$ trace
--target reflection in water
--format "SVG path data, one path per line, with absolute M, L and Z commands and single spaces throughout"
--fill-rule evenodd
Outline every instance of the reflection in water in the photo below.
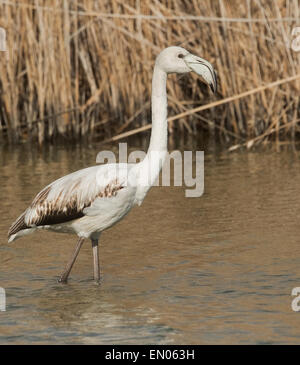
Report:
M 300 176 L 300 164 L 297 154 L 288 151 L 259 153 L 207 154 L 205 158 L 205 194 L 200 198 L 185 198 L 184 187 L 167 187 L 153 188 L 140 208 L 135 208 L 123 221 L 101 236 L 102 285 L 98 287 L 92 281 L 92 255 L 90 242 L 86 241 L 73 270 L 68 285 L 60 285 L 56 281 L 77 242 L 75 236 L 42 232 L 21 239 L 10 245 L 6 244 L 6 233 L 10 224 L 24 209 L 40 189 L 53 180 L 72 171 L 94 164 L 98 150 L 91 148 L 58 149 L 49 147 L 40 153 L 23 147 L 13 151 L 3 149 L 1 153 L 0 192 L 0 287 L 6 288 L 7 312 L 0 312 L 0 343 L 12 343 L 121 344 L 126 343 L 151 344 L 202 344 L 297 343 L 300 333 L 296 313 L 291 310 L 291 289 L 300 285 L 300 227 L 298 221 L 298 196 Z

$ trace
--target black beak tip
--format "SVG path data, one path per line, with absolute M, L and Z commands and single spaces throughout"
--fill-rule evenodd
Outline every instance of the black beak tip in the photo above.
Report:
M 212 75 L 212 81 L 209 85 L 213 93 L 216 93 L 217 91 L 217 83 L 218 85 L 217 79 L 217 75 L 215 70 L 213 69 L 211 73 Z
M 215 93 L 216 93 L 217 90 L 216 85 L 215 85 L 212 83 L 209 84 L 209 85 L 212 92 Z

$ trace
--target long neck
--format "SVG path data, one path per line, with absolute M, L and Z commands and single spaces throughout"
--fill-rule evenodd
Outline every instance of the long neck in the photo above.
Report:
M 148 155 L 152 151 L 167 151 L 167 101 L 166 86 L 167 74 L 156 65 L 155 65 L 153 74 L 152 85 L 152 129 L 150 143 L 148 151 Z
M 140 184 L 145 187 L 146 192 L 155 182 L 159 174 L 166 156 L 167 150 L 167 106 L 167 101 L 166 86 L 167 74 L 155 64 L 153 75 L 152 86 L 152 128 L 149 148 L 146 157 L 140 164 L 141 170 L 141 177 Z

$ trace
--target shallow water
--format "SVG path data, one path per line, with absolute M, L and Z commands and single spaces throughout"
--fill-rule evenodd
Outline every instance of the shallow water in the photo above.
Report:
M 6 235 L 9 225 L 23 210 L 41 188 L 53 180 L 74 170 L 94 164 L 97 152 L 92 148 L 49 148 L 41 152 L 22 147 L 13 150 L 0 150 L 0 193 L 0 286 L 6 289 L 7 304 L 5 312 L 0 312 L 0 344 L 248 344 L 299 344 L 300 328 L 300 316 L 291 309 L 291 289 L 300 285 L 300 237 L 299 212 L 300 166 L 299 153 L 290 151 L 255 153 L 205 154 L 205 194 L 199 198 L 185 198 L 184 187 L 156 187 L 152 189 L 141 207 L 137 207 L 118 225 L 103 233 L 101 240 L 101 254 L 102 286 L 96 286 L 92 280 L 92 255 L 90 241 L 85 243 L 74 267 L 67 285 L 57 284 L 57 279 L 77 242 L 74 236 L 44 232 L 39 232 L 8 245 Z

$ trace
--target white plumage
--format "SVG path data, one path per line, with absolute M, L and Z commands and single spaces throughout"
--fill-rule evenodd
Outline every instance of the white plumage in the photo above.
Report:
M 135 188 L 127 186 L 127 176 L 128 166 L 131 170 L 132 165 L 122 164 L 116 165 L 108 164 L 106 165 L 94 166 L 80 170 L 60 178 L 44 188 L 36 197 L 24 213 L 20 216 L 28 228 L 22 229 L 10 235 L 9 243 L 27 233 L 27 230 L 30 226 L 32 232 L 37 229 L 44 229 L 67 233 L 74 233 L 85 238 L 89 238 L 93 233 L 100 232 L 114 224 L 118 217 L 124 215 L 126 211 L 131 208 L 134 203 L 135 197 Z M 98 217 L 97 221 L 91 217 Z
M 90 167 L 74 172 L 55 181 L 44 188 L 35 198 L 31 204 L 22 214 L 10 228 L 8 235 L 9 242 L 40 229 L 44 229 L 59 232 L 76 234 L 79 238 L 74 254 L 60 278 L 60 282 L 66 282 L 70 272 L 85 238 L 90 238 L 92 242 L 94 259 L 94 280 L 100 282 L 100 271 L 98 253 L 98 240 L 102 231 L 112 226 L 125 216 L 136 203 L 140 205 L 159 174 L 167 151 L 167 105 L 166 84 L 167 74 L 172 72 L 183 73 L 193 71 L 202 76 L 215 92 L 217 85 L 216 76 L 211 64 L 201 58 L 191 54 L 181 47 L 169 47 L 160 53 L 156 60 L 153 76 L 152 87 L 152 130 L 150 144 L 145 160 L 137 164 L 109 164 Z

